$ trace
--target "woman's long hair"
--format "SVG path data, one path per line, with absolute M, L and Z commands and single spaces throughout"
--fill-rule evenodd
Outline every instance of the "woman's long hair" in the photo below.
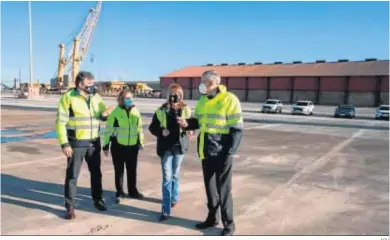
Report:
M 173 94 L 177 94 L 179 95 L 181 100 L 180 101 L 178 105 L 179 108 L 182 108 L 187 105 L 184 104 L 184 93 L 182 87 L 178 84 L 174 83 L 169 86 L 167 91 L 167 95 L 168 99 L 169 97 L 173 92 Z M 163 105 L 169 106 L 170 106 L 169 98 L 166 103 Z
M 124 99 L 125 97 L 129 92 L 132 96 L 132 93 L 130 89 L 128 88 L 124 88 L 119 94 L 117 98 L 118 105 L 121 107 L 125 106 L 124 105 Z

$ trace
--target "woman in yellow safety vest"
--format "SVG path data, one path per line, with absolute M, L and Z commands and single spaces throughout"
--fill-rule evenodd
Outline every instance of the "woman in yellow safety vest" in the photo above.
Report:
M 133 96 L 129 89 L 123 89 L 118 96 L 118 105 L 109 116 L 108 119 L 104 136 L 104 143 L 103 150 L 107 158 L 111 142 L 111 154 L 113 161 L 115 173 L 116 198 L 118 203 L 119 203 L 121 197 L 122 199 L 126 197 L 123 187 L 124 166 L 126 165 L 128 193 L 128 196 L 132 198 L 142 199 L 144 196 L 137 190 L 137 166 L 139 149 L 142 149 L 144 144 L 144 137 L 142 127 L 142 118 L 139 111 L 133 104 Z
M 149 128 L 150 132 L 157 137 L 157 154 L 161 159 L 163 180 L 162 183 L 163 187 L 162 196 L 162 212 L 160 217 L 160 221 L 167 220 L 171 212 L 171 208 L 175 207 L 178 202 L 180 167 L 184 157 L 184 153 L 188 151 L 189 138 L 193 133 L 190 131 L 183 131 L 177 123 L 177 118 L 180 117 L 184 119 L 187 119 L 191 117 L 191 109 L 185 105 L 183 100 L 184 96 L 183 91 L 181 86 L 177 84 L 172 84 L 168 90 L 168 101 L 156 110 Z

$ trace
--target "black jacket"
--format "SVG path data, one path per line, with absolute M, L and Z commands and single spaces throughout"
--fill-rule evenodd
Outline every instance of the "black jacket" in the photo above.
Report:
M 174 145 L 178 145 L 182 154 L 187 153 L 188 151 L 189 140 L 185 131 L 180 131 L 179 136 L 178 142 L 175 136 L 169 135 L 165 138 L 162 134 L 163 129 L 161 127 L 160 122 L 157 117 L 156 112 L 153 116 L 152 122 L 149 127 L 149 131 L 155 136 L 157 137 L 157 154 L 159 157 L 163 157 L 164 153 L 168 150 L 172 149 Z M 176 121 L 167 115 L 167 127 L 171 134 L 172 133 L 177 132 L 171 128 L 173 127 L 178 129 L 180 128 Z M 168 108 L 166 104 L 159 108 L 168 112 Z

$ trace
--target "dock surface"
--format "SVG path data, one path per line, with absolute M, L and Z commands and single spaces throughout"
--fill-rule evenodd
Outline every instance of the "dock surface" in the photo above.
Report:
M 233 193 L 236 228 L 236 235 L 389 235 L 389 141 L 388 122 L 360 119 L 352 120 L 248 113 L 247 118 L 252 115 L 257 121 L 246 121 L 243 141 L 234 161 L 233 174 Z M 1 133 L 2 137 L 1 152 L 1 235 L 219 235 L 222 225 L 203 231 L 196 230 L 194 224 L 204 220 L 207 214 L 206 199 L 200 161 L 196 155 L 196 139 L 191 140 L 189 153 L 185 157 L 181 172 L 179 205 L 174 210 L 170 219 L 162 223 L 158 219 L 161 209 L 161 184 L 162 180 L 160 160 L 156 155 L 155 138 L 146 130 L 151 115 L 158 104 L 153 103 L 148 108 L 149 100 L 140 104 L 140 109 L 144 114 L 146 146 L 139 155 L 138 172 L 138 188 L 147 197 L 143 200 L 126 199 L 119 204 L 114 203 L 114 171 L 111 158 L 102 157 L 102 166 L 104 194 L 108 208 L 107 212 L 98 212 L 93 206 L 90 194 L 90 181 L 88 169 L 84 162 L 79 179 L 76 212 L 77 218 L 72 221 L 65 220 L 63 189 L 65 175 L 66 161 L 56 140 L 54 131 L 55 111 L 30 108 L 1 108 Z

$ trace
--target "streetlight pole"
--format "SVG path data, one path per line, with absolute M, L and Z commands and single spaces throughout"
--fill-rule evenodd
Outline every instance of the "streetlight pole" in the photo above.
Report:
M 29 66 L 30 74 L 30 86 L 32 89 L 33 85 L 33 60 L 32 43 L 32 27 L 31 10 L 31 0 L 29 2 L 29 41 L 30 61 L 30 68 Z

